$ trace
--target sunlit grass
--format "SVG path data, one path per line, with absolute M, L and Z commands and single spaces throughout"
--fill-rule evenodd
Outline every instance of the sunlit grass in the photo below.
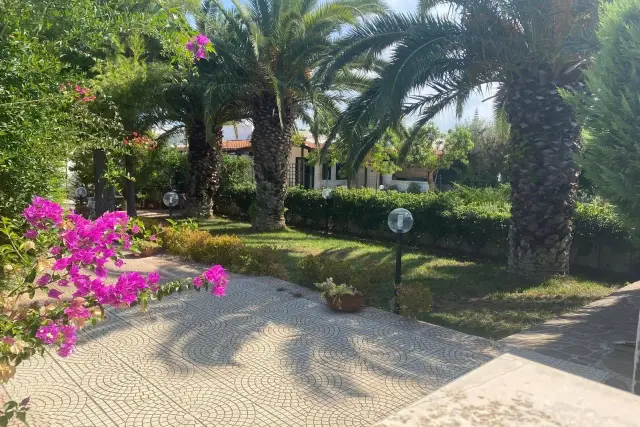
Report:
M 433 295 L 433 313 L 422 315 L 421 319 L 468 333 L 496 339 L 507 336 L 556 316 L 573 310 L 609 294 L 624 283 L 617 281 L 596 281 L 578 277 L 554 278 L 541 283 L 522 283 L 509 278 L 503 266 L 495 263 L 463 259 L 420 249 L 408 249 L 403 259 L 403 283 L 428 287 Z M 304 283 L 297 265 L 300 260 L 308 254 L 350 260 L 356 263 L 371 263 L 388 265 L 389 277 L 393 277 L 395 258 L 394 246 L 390 244 L 374 243 L 347 237 L 289 230 L 277 232 L 257 233 L 252 230 L 249 224 L 218 218 L 201 222 L 199 227 L 215 234 L 237 234 L 247 245 L 254 246 L 268 245 L 277 247 L 293 281 Z M 391 282 L 388 286 L 378 286 L 368 290 L 369 304 L 388 310 L 392 292 Z

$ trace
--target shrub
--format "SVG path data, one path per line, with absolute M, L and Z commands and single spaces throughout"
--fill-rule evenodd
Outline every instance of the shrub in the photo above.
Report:
M 401 315 L 409 317 L 417 317 L 421 314 L 431 312 L 433 301 L 432 295 L 428 287 L 417 285 L 408 285 L 402 284 L 398 290 L 398 299 Z
M 213 236 L 207 231 L 185 228 L 171 228 L 166 231 L 165 240 L 167 249 L 169 253 L 184 257 L 197 262 L 208 263 L 212 260 L 220 260 L 216 263 L 224 263 L 225 267 L 233 272 L 241 274 L 249 274 L 259 276 L 271 276 L 285 280 L 289 277 L 286 268 L 281 264 L 278 251 L 275 247 L 265 246 L 254 248 L 247 247 L 241 239 L 234 235 L 225 235 Z
M 370 189 L 335 189 L 329 202 L 329 212 L 332 228 L 335 232 L 352 233 L 378 239 L 389 239 L 393 237 L 388 229 L 387 222 L 388 213 L 395 208 L 403 207 L 411 211 L 415 219 L 413 229 L 406 237 L 408 243 L 420 244 L 428 243 L 449 248 L 466 244 L 463 250 L 480 250 L 489 244 L 497 248 L 493 255 L 506 254 L 510 215 L 509 186 L 505 185 L 489 188 L 473 188 L 456 185 L 452 191 L 415 194 L 386 191 L 381 192 Z M 574 247 L 581 252 L 590 251 L 593 244 L 605 244 L 615 246 L 617 250 L 629 250 L 632 242 L 629 231 L 611 206 L 602 206 L 596 202 L 592 204 L 578 204 L 574 217 Z M 309 190 L 301 188 L 289 188 L 285 204 L 286 208 L 285 217 L 290 226 L 324 229 L 326 225 L 326 206 L 320 190 Z M 254 193 L 237 189 L 225 195 L 229 200 L 239 199 L 235 204 L 249 206 L 246 200 L 253 200 Z M 338 281 L 338 277 L 332 273 L 313 279 L 319 282 L 331 276 Z
M 237 271 L 239 273 L 248 274 L 258 276 L 269 276 L 278 278 L 284 280 L 288 280 L 289 276 L 287 269 L 280 261 L 279 253 L 276 247 L 272 246 L 262 246 L 254 248 L 246 248 L 241 258 L 242 262 Z
M 420 186 L 417 182 L 410 182 L 407 189 L 407 193 L 418 194 L 422 193 L 422 190 Z
M 302 259 L 298 264 L 300 275 L 299 282 L 308 286 L 312 286 L 317 283 L 324 282 L 329 276 L 333 279 L 335 283 L 345 283 L 363 292 L 364 296 L 367 301 L 375 294 L 380 292 L 372 292 L 371 289 L 381 286 L 387 286 L 390 291 L 393 277 L 393 271 L 386 263 L 355 263 L 347 259 L 337 259 L 324 255 L 309 255 Z M 381 301 L 375 301 L 377 305 Z
M 246 249 L 244 244 L 238 237 L 231 235 L 212 236 L 209 232 L 198 230 L 179 230 L 171 229 L 167 230 L 165 239 L 167 250 L 171 253 L 185 257 L 198 262 L 209 262 L 214 259 L 224 260 L 224 265 L 228 268 L 232 270 L 238 266 L 240 258 L 245 252 Z

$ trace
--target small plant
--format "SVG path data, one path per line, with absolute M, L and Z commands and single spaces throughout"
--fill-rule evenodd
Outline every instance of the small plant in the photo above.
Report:
M 333 278 L 329 277 L 324 282 L 315 284 L 316 288 L 321 291 L 321 295 L 328 302 L 332 302 L 339 308 L 341 308 L 341 296 L 357 296 L 361 295 L 361 292 L 352 287 L 344 283 L 339 285 L 334 282 Z
M 29 396 L 20 402 L 12 401 L 7 401 L 3 406 L 1 411 L 0 409 L 0 427 L 6 427 L 9 423 L 14 417 L 26 424 L 26 417 L 29 407 L 28 405 L 30 400 Z
M 433 302 L 432 295 L 429 288 L 423 286 L 407 285 L 402 284 L 399 288 L 398 293 L 398 300 L 401 314 L 408 317 L 417 317 L 421 314 L 431 312 Z
M 410 182 L 407 189 L 406 193 L 418 194 L 422 193 L 422 189 L 420 185 L 416 182 Z

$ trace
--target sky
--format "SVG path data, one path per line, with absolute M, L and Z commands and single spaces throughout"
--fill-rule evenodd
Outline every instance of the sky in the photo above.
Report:
M 454 109 L 445 110 L 434 118 L 434 121 L 441 130 L 445 131 L 454 127 L 459 123 L 467 121 L 471 119 L 477 110 L 481 117 L 489 119 L 493 118 L 493 104 L 491 100 L 483 102 L 483 100 L 491 96 L 491 92 L 482 94 L 474 94 L 467 102 L 461 119 L 457 119 Z M 396 12 L 409 13 L 416 11 L 419 0 L 385 0 L 390 8 Z M 232 6 L 232 0 L 223 0 L 223 4 L 227 6 Z M 407 120 L 410 122 L 411 118 Z

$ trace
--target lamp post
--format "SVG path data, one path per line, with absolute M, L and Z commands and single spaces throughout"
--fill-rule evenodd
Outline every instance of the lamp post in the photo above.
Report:
M 178 204 L 179 200 L 179 198 L 178 194 L 174 191 L 168 191 L 163 197 L 163 202 L 169 209 L 170 219 L 172 216 L 172 211 L 174 207 Z
M 332 189 L 328 188 L 324 188 L 322 191 L 322 197 L 324 198 L 325 202 L 325 209 L 326 229 L 326 233 L 328 236 L 329 232 L 329 200 L 331 199 L 332 195 Z
M 401 282 L 403 242 L 403 235 L 411 230 L 413 223 L 413 218 L 411 213 L 407 210 L 403 208 L 396 208 L 388 215 L 388 225 L 392 232 L 397 233 L 396 264 L 394 286 L 394 296 L 393 309 L 394 313 L 399 314 L 400 308 L 398 298 L 398 293 Z

